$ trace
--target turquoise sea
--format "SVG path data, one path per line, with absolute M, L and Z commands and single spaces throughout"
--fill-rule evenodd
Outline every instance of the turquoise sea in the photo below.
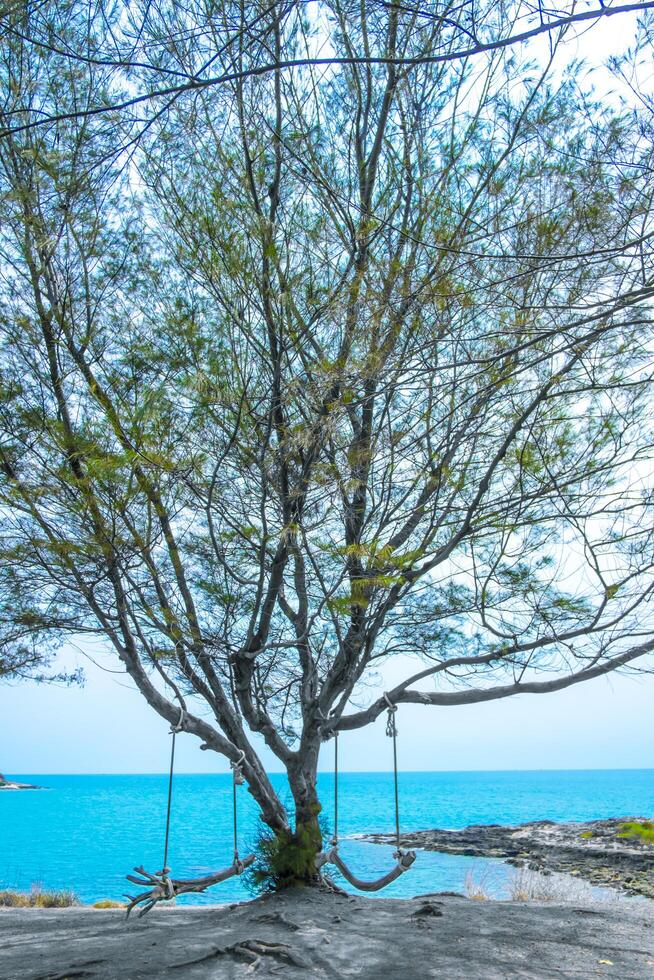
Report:
M 123 877 L 137 863 L 153 871 L 161 868 L 167 787 L 166 775 L 49 775 L 5 773 L 8 777 L 45 786 L 44 791 L 0 792 L 0 887 L 27 889 L 35 882 L 49 888 L 72 888 L 85 903 L 104 898 L 120 898 L 128 886 Z M 632 815 L 654 817 L 654 769 L 640 770 L 537 771 L 531 772 L 408 772 L 400 774 L 402 829 L 459 828 L 475 823 L 512 824 L 536 819 L 577 820 Z M 231 776 L 181 774 L 175 777 L 169 862 L 176 877 L 192 876 L 227 866 L 232 860 Z M 344 773 L 340 775 L 339 831 L 347 839 L 340 850 L 358 877 L 377 877 L 393 865 L 392 848 L 356 840 L 356 834 L 393 831 L 392 773 Z M 412 870 L 383 892 L 385 896 L 405 897 L 431 891 L 462 890 L 468 873 L 500 895 L 510 869 L 499 861 L 420 852 Z M 238 792 L 241 854 L 256 837 L 258 823 L 255 805 L 244 786 Z M 188 896 L 180 901 L 191 904 L 242 900 L 248 896 L 238 879 L 231 879 L 202 896 Z M 325 773 L 319 783 L 326 826 L 331 829 L 333 778 Z M 284 800 L 289 798 L 283 775 L 270 777 Z

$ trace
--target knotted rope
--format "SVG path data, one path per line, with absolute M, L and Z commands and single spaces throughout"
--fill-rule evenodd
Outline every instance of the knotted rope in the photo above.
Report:
M 398 776 L 397 749 L 397 738 L 398 732 L 396 724 L 395 717 L 397 710 L 397 706 L 391 702 L 386 692 L 384 692 L 384 697 L 388 710 L 386 729 L 386 735 L 392 738 L 393 742 L 394 787 L 396 844 L 398 855 L 401 855 L 400 840 L 399 801 Z
M 337 846 L 338 844 L 338 731 L 334 729 L 334 833 L 331 841 L 332 845 Z
M 172 735 L 168 788 L 164 849 L 163 869 L 154 873 L 147 872 L 143 866 L 133 868 L 137 875 L 127 875 L 128 880 L 140 886 L 146 886 L 148 890 L 137 895 L 128 895 L 127 917 L 134 907 L 141 906 L 138 916 L 143 916 L 161 900 L 170 900 L 180 894 L 204 892 L 208 888 L 235 875 L 239 875 L 255 861 L 255 855 L 251 854 L 241 860 L 238 853 L 237 803 L 236 788 L 245 782 L 243 767 L 246 756 L 242 749 L 238 758 L 230 763 L 233 774 L 233 815 L 234 837 L 234 861 L 230 867 L 206 876 L 189 880 L 171 879 L 168 858 L 175 752 L 176 734 L 186 728 L 186 710 L 183 697 L 175 687 L 175 692 L 180 703 L 180 714 L 177 723 L 172 725 L 170 731 Z
M 338 731 L 335 718 L 332 726 L 326 726 L 327 719 L 319 712 L 320 718 L 323 724 L 319 727 L 321 738 L 325 741 L 332 734 L 334 738 L 334 830 L 331 842 L 331 848 L 327 851 L 322 850 L 316 859 L 316 866 L 319 871 L 326 863 L 335 865 L 348 882 L 361 891 L 374 892 L 386 887 L 410 868 L 415 860 L 415 851 L 405 851 L 400 846 L 399 800 L 397 753 L 397 728 L 395 722 L 396 707 L 385 692 L 384 697 L 388 711 L 386 734 L 393 739 L 393 755 L 394 773 L 396 848 L 394 855 L 397 863 L 393 869 L 382 877 L 372 881 L 365 881 L 356 877 L 350 870 L 340 856 L 338 848 Z
M 238 846 L 237 802 L 237 787 L 245 783 L 245 778 L 242 767 L 246 757 L 245 752 L 241 750 L 240 756 L 237 760 L 230 763 L 233 776 L 232 784 L 233 792 L 233 827 L 234 849 L 234 864 L 242 869 L 242 864 L 239 857 Z
M 395 831 L 397 854 L 401 858 L 402 852 L 400 846 L 399 792 L 398 775 L 397 742 L 398 731 L 395 719 L 398 706 L 391 702 L 386 692 L 383 692 L 388 711 L 386 729 L 386 735 L 392 738 L 393 742 L 394 801 L 395 807 Z M 338 729 L 333 729 L 334 741 L 334 830 L 331 842 L 333 846 L 338 846 Z
M 168 786 L 166 820 L 164 850 L 162 870 L 160 874 L 166 890 L 166 898 L 170 899 L 174 897 L 174 891 L 172 883 L 169 877 L 170 870 L 168 864 L 169 837 L 171 818 L 171 811 L 176 737 L 177 733 L 183 730 L 185 719 L 185 707 L 180 703 L 180 715 L 176 725 L 171 725 L 170 732 L 172 736 Z

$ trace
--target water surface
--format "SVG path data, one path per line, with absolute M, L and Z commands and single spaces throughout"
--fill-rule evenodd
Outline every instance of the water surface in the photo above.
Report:
M 123 875 L 138 863 L 153 871 L 161 867 L 168 777 L 161 775 L 66 775 L 6 774 L 10 778 L 46 786 L 46 791 L 0 791 L 0 887 L 28 888 L 37 881 L 48 888 L 72 888 L 84 902 L 121 897 L 128 886 Z M 537 771 L 533 772 L 408 772 L 400 774 L 402 828 L 408 831 L 438 827 L 456 829 L 475 823 L 513 824 L 535 819 L 582 820 L 625 815 L 654 816 L 654 770 Z M 175 777 L 169 862 L 176 877 L 192 876 L 228 866 L 233 858 L 231 776 L 182 774 Z M 386 896 L 406 897 L 430 891 L 461 890 L 470 874 L 499 896 L 512 869 L 500 861 L 420 852 L 412 869 L 382 893 Z M 392 832 L 394 825 L 392 773 L 342 773 L 339 779 L 339 831 L 344 838 L 371 832 Z M 393 865 L 392 848 L 349 839 L 340 850 L 359 878 L 378 877 Z M 239 791 L 239 846 L 243 855 L 258 833 L 257 807 L 244 786 Z M 241 882 L 234 878 L 203 895 L 184 897 L 184 903 L 213 903 L 248 898 Z M 326 830 L 331 831 L 333 815 L 333 778 L 323 773 L 319 780 Z M 288 802 L 288 791 L 283 775 L 271 775 L 281 797 Z

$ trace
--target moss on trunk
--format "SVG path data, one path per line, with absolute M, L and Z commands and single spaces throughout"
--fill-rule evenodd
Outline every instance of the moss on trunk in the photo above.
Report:
M 247 877 L 255 891 L 279 891 L 293 886 L 314 884 L 321 879 L 316 866 L 316 859 L 322 848 L 322 834 L 318 819 L 320 808 L 318 803 L 313 814 L 304 816 L 296 821 L 295 829 L 263 834 L 260 838 L 256 851 L 257 855 L 255 863 Z

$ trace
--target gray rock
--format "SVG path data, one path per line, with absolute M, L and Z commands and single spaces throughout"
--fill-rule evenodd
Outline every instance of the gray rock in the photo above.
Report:
M 549 820 L 533 821 L 513 827 L 496 825 L 472 825 L 461 830 L 434 829 L 403 835 L 402 846 L 462 855 L 501 858 L 515 867 L 527 867 L 542 873 L 555 872 L 577 875 L 595 885 L 617 888 L 627 894 L 654 898 L 654 845 L 636 838 L 623 838 L 616 836 L 624 822 L 643 822 L 644 817 L 623 817 L 585 822 L 557 823 Z M 366 839 L 382 843 L 394 843 L 393 835 L 371 835 Z

